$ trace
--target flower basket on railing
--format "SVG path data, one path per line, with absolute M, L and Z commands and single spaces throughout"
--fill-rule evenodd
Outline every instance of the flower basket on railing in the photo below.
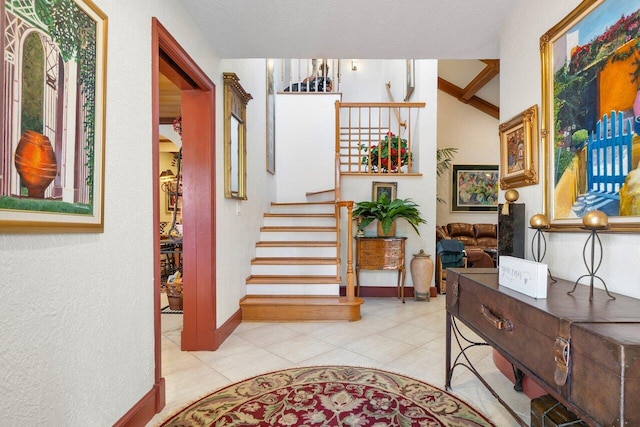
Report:
M 361 163 L 367 167 L 371 172 L 396 173 L 404 166 L 408 165 L 412 158 L 412 154 L 408 149 L 407 139 L 400 138 L 391 132 L 387 132 L 384 139 L 377 145 L 371 145 L 361 144 L 359 149 L 366 154 L 362 158 Z

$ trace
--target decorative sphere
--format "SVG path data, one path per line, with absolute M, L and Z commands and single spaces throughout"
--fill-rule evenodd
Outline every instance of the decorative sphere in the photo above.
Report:
M 608 227 L 608 216 L 601 211 L 597 210 L 593 210 L 585 214 L 582 219 L 584 224 L 585 228 L 592 229 L 597 229 L 604 228 Z
M 505 200 L 508 202 L 514 202 L 518 200 L 519 196 L 519 194 L 517 190 L 513 189 L 510 189 L 505 192 Z
M 530 224 L 531 228 L 537 229 L 548 228 L 550 225 L 549 221 L 546 215 L 542 214 L 534 214 L 530 219 Z

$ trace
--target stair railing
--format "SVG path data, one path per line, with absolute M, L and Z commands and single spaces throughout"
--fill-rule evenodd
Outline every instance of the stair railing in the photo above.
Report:
M 335 152 L 339 160 L 339 170 L 341 175 L 358 174 L 365 174 L 375 176 L 397 174 L 418 174 L 413 162 L 413 152 L 417 142 L 413 137 L 412 132 L 414 127 L 417 122 L 419 109 L 425 107 L 425 102 L 343 103 L 337 100 L 335 104 L 336 113 Z

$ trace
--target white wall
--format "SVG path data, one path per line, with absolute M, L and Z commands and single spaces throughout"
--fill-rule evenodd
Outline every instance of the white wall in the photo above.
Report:
M 276 185 L 278 202 L 301 202 L 306 201 L 305 193 L 329 190 L 335 187 L 334 167 L 335 137 L 335 101 L 339 99 L 339 94 L 281 94 L 277 94 L 276 111 Z
M 461 102 L 442 91 L 438 91 L 438 149 L 450 147 L 459 148 L 450 165 L 499 165 L 499 153 L 498 120 L 479 110 Z M 438 178 L 437 189 L 438 195 L 446 202 L 437 204 L 437 225 L 445 225 L 452 222 L 483 223 L 497 223 L 497 212 L 451 212 L 452 167 L 450 168 Z
M 178 2 L 171 0 L 141 0 L 125 3 L 113 0 L 94 0 L 107 15 L 109 28 L 107 69 L 104 234 L 0 235 L 2 302 L 0 306 L 0 358 L 3 368 L 0 374 L 0 414 L 5 425 L 39 424 L 44 425 L 86 426 L 89 419 L 92 425 L 112 425 L 146 394 L 154 384 L 153 235 L 152 185 L 158 174 L 152 169 L 151 40 L 151 18 L 155 15 L 217 85 L 216 154 L 218 259 L 217 304 L 219 324 L 237 310 L 249 264 L 265 199 L 273 195 L 272 180 L 265 170 L 264 91 L 264 61 L 248 61 L 243 65 L 221 64 L 215 53 Z M 254 97 L 248 107 L 249 176 L 248 181 L 249 200 L 242 203 L 242 215 L 236 215 L 236 201 L 223 200 L 222 101 L 222 71 L 236 71 L 245 87 Z
M 569 0 L 562 2 L 550 0 L 520 0 L 515 6 L 509 19 L 501 34 L 501 87 L 501 123 L 535 104 L 541 106 L 541 72 L 539 42 L 540 36 L 560 21 L 574 8 L 580 4 L 580 0 Z M 604 279 L 610 291 L 617 292 L 635 297 L 640 297 L 638 273 L 634 268 L 640 264 L 640 234 L 600 234 L 605 253 L 598 275 Z M 587 273 L 582 257 L 583 247 L 588 236 L 584 233 L 547 233 L 548 246 L 545 261 L 555 276 L 574 281 L 580 276 Z M 518 188 L 520 195 L 519 201 L 526 204 L 526 218 L 543 211 L 543 186 L 542 182 L 537 185 Z M 527 228 L 527 240 L 532 238 L 532 231 Z M 530 249 L 527 248 L 526 258 L 531 259 Z M 600 285 L 596 279 L 596 287 Z

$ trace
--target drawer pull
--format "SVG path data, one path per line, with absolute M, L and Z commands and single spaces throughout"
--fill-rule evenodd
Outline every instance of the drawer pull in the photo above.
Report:
M 511 320 L 507 319 L 501 319 L 497 317 L 484 305 L 482 305 L 481 314 L 482 312 L 483 317 L 497 329 L 500 330 L 513 331 L 513 324 Z

